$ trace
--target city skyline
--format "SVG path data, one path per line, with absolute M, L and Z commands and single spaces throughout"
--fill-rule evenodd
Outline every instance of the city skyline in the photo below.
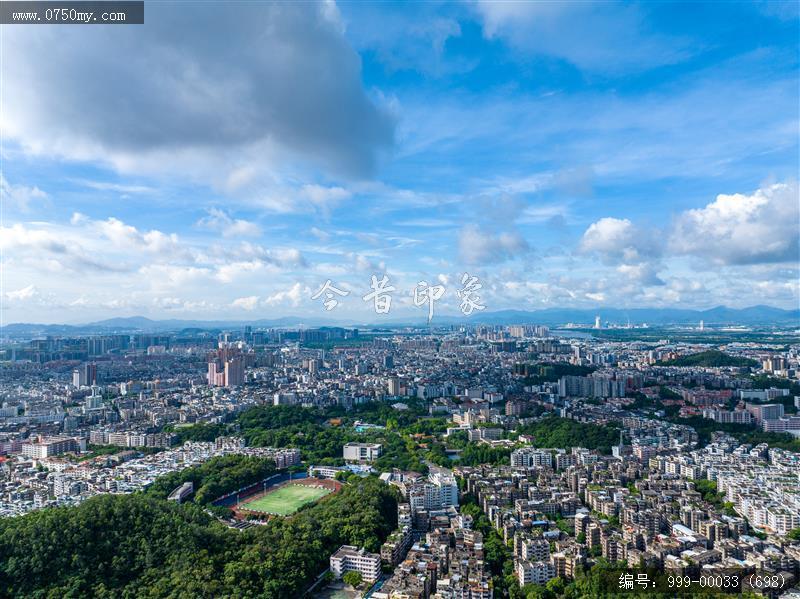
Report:
M 793 0 L 624 2 L 616 0 L 454 0 L 357 2 L 273 0 L 7 0 L 0 10 L 0 597 L 194 597 L 430 599 L 574 599 L 588 597 L 717 596 L 800 598 L 800 2 Z
M 470 4 L 203 4 L 180 16 L 184 35 L 174 35 L 177 4 L 149 4 L 146 25 L 113 29 L 6 27 L 3 39 L 2 182 L 3 322 L 86 323 L 119 316 L 240 321 L 289 316 L 380 323 L 371 304 L 363 301 L 372 277 L 386 274 L 396 289 L 390 319 L 420 316 L 411 292 L 420 280 L 447 287 L 436 313 L 458 315 L 462 274 L 479 277 L 486 312 L 564 308 L 740 308 L 762 304 L 795 310 L 800 300 L 798 203 L 798 18 L 794 3 L 647 5 L 477 2 Z M 312 297 L 328 279 L 350 292 L 349 299 L 329 313 Z
M 248 326 L 261 328 L 294 329 L 298 328 L 360 326 L 371 328 L 426 327 L 522 325 L 545 325 L 558 329 L 653 328 L 660 329 L 710 331 L 717 329 L 746 332 L 755 329 L 761 331 L 771 329 L 790 330 L 800 316 L 800 310 L 788 310 L 761 305 L 737 309 L 719 306 L 706 310 L 634 308 L 620 309 L 606 306 L 596 309 L 551 308 L 536 310 L 506 310 L 478 312 L 468 315 L 461 313 L 437 313 L 429 323 L 424 306 L 405 316 L 387 314 L 367 313 L 363 319 L 342 317 L 326 312 L 304 316 L 293 314 L 277 317 L 256 317 L 203 319 L 175 318 L 154 319 L 139 315 L 115 317 L 89 321 L 39 323 L 31 322 L 7 323 L 3 329 L 3 335 L 23 336 L 40 334 L 45 331 L 71 333 L 94 331 L 99 332 L 115 330 L 146 331 L 169 331 L 184 327 L 233 330 Z

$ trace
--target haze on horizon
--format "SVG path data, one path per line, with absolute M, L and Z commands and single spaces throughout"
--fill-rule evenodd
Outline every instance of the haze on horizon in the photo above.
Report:
M 89 322 L 117 316 L 141 315 L 155 319 L 248 320 L 286 316 L 376 321 L 373 305 L 360 299 L 370 291 L 370 276 L 387 274 L 394 288 L 391 320 L 419 314 L 411 292 L 420 280 L 447 287 L 436 313 L 458 314 L 462 274 L 479 277 L 485 310 L 618 307 L 737 308 L 761 304 L 795 310 L 800 302 L 800 200 L 798 196 L 800 85 L 797 3 L 648 3 L 476 3 L 196 3 L 147 3 L 146 25 L 118 27 L 4 26 L 2 106 L 2 311 L 3 322 Z M 310 297 L 328 280 L 350 293 L 331 313 Z

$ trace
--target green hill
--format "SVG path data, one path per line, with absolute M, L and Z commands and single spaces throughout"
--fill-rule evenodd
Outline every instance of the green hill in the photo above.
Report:
M 355 479 L 327 501 L 299 510 L 293 517 L 278 519 L 242 532 L 224 527 L 195 503 L 177 504 L 143 493 L 128 495 L 99 495 L 75 507 L 48 508 L 18 517 L 0 519 L 0 597 L 95 597 L 99 598 L 150 597 L 256 597 L 276 599 L 302 596 L 304 590 L 327 565 L 330 554 L 343 544 L 363 546 L 374 553 L 396 524 L 396 497 L 394 489 L 374 477 Z
M 702 367 L 757 367 L 758 363 L 751 359 L 733 356 L 717 350 L 710 350 L 679 357 L 675 360 L 660 362 L 659 365 L 666 366 L 682 366 L 689 367 L 693 366 Z

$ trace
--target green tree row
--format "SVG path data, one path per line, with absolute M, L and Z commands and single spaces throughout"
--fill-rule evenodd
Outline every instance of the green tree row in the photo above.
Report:
M 194 486 L 193 502 L 203 505 L 209 504 L 222 495 L 262 480 L 275 472 L 275 464 L 271 459 L 240 455 L 227 455 L 213 458 L 202 464 L 159 477 L 145 492 L 151 496 L 164 499 L 176 488 L 186 482 L 192 482 Z

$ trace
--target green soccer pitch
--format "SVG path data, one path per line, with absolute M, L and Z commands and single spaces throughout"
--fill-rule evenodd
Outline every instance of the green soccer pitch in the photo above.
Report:
M 245 501 L 240 505 L 241 509 L 284 516 L 292 514 L 304 505 L 316 501 L 332 492 L 331 489 L 320 488 L 299 484 L 288 484 L 251 501 Z

